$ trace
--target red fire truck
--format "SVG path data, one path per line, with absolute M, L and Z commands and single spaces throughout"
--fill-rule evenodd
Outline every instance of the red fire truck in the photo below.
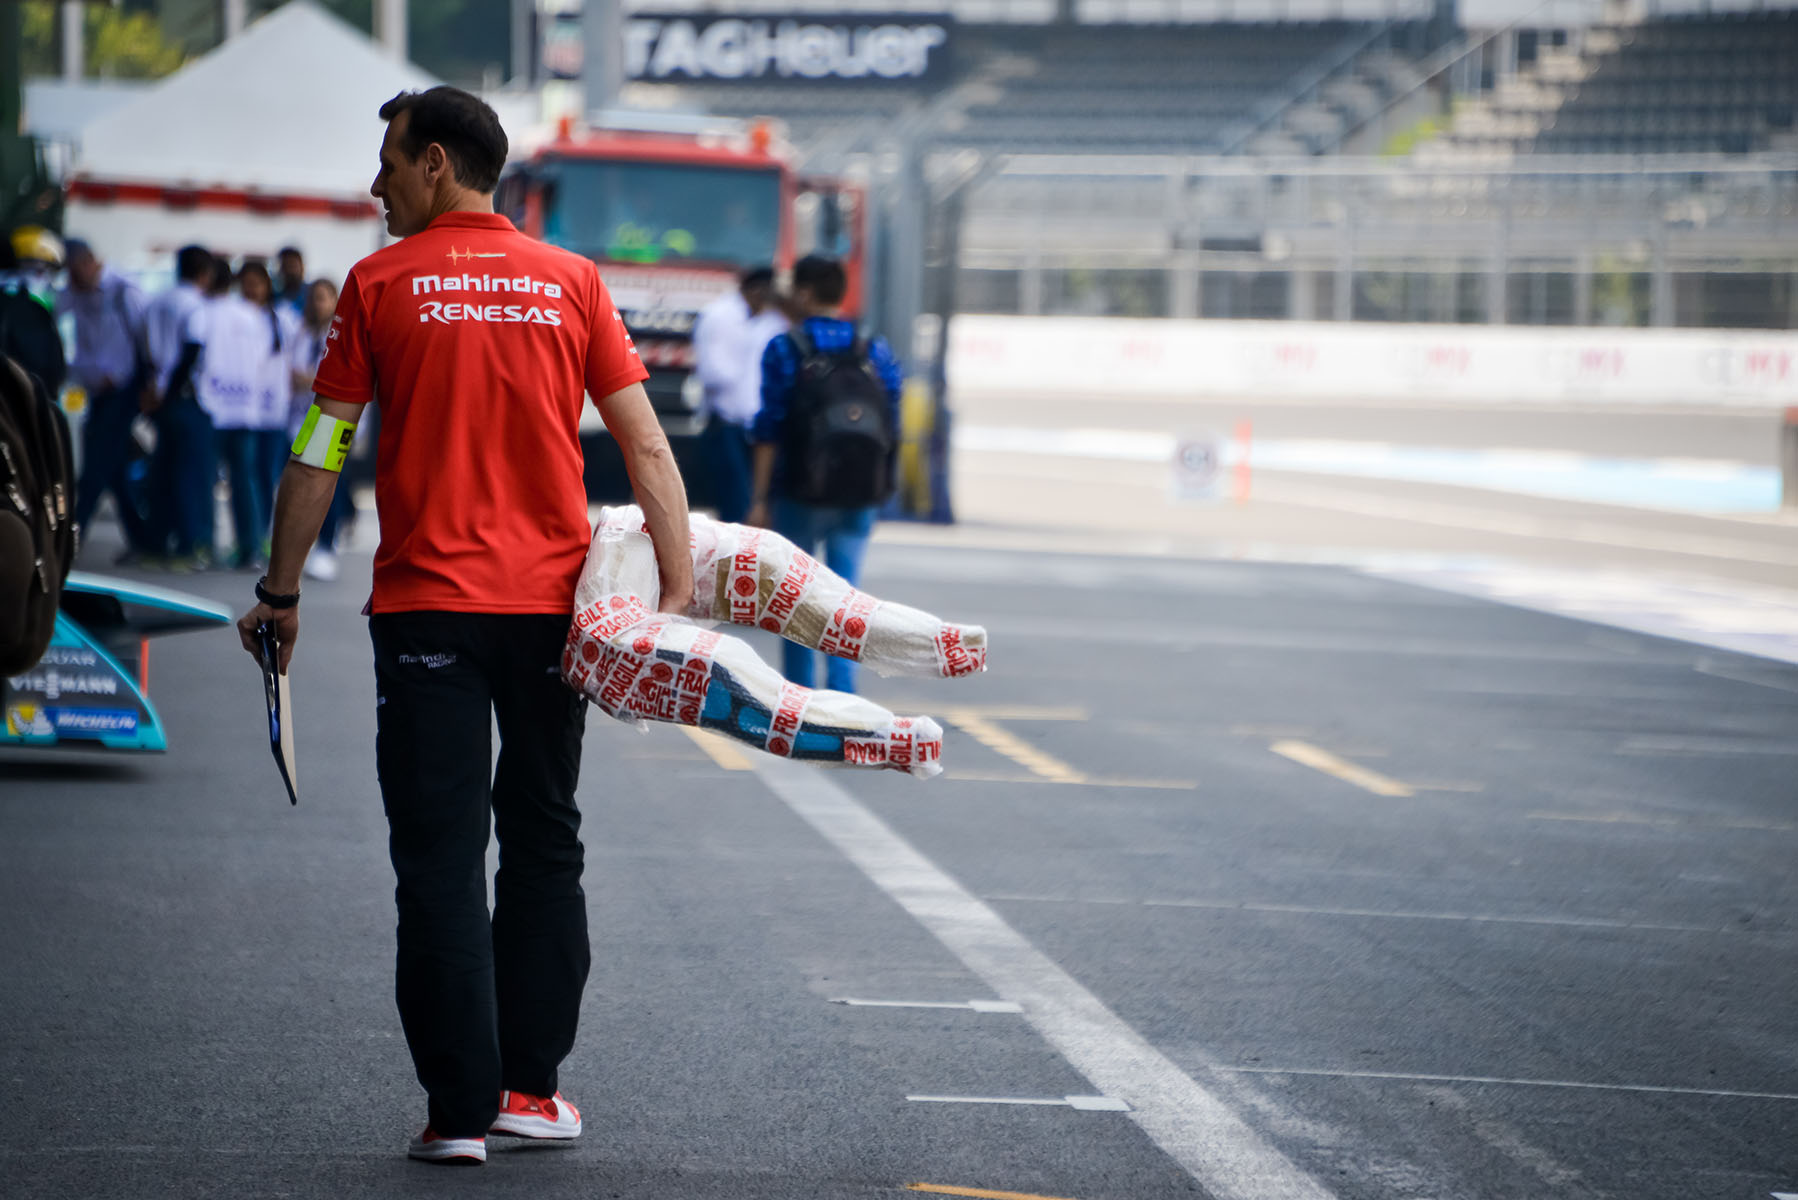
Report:
M 524 232 L 595 260 L 651 375 L 646 387 L 682 466 L 692 504 L 707 505 L 709 474 L 697 461 L 700 392 L 693 370 L 692 330 L 698 312 L 720 294 L 734 288 L 740 270 L 765 263 L 783 271 L 805 253 L 825 253 L 844 261 L 850 280 L 847 315 L 858 315 L 865 282 L 865 205 L 861 189 L 834 179 L 801 177 L 782 153 L 769 124 L 649 118 L 639 127 L 608 126 L 578 133 L 564 123 L 556 137 L 510 169 L 500 186 L 497 204 Z M 596 499 L 623 499 L 629 494 L 620 454 L 590 411 L 583 434 L 589 493 Z

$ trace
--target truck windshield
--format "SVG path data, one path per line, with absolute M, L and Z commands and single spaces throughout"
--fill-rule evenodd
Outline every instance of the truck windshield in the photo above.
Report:
M 702 261 L 745 267 L 774 261 L 780 220 L 780 180 L 775 170 L 654 163 L 563 160 L 548 174 L 554 189 L 545 196 L 544 240 L 584 255 L 631 262 Z

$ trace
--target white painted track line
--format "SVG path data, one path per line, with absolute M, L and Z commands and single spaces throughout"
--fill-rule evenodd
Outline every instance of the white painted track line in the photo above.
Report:
M 915 1094 L 906 1096 L 907 1101 L 925 1103 L 946 1103 L 1069 1107 L 1079 1111 L 1130 1112 L 1130 1106 L 1122 1100 L 1105 1096 L 1071 1095 L 1057 1098 L 1002 1097 Z
M 856 1007 L 912 1008 L 964 1010 L 987 1014 L 1019 1014 L 1022 1008 L 1014 1002 L 989 1000 L 974 1000 L 958 1002 L 866 999 L 845 997 L 830 999 L 830 1003 Z
M 797 763 L 761 758 L 755 772 L 772 791 L 939 940 L 996 994 L 1022 1005 L 1024 1018 L 1101 1094 L 1130 1104 L 1129 1119 L 1218 1200 L 1331 1200 L 1332 1194 L 1255 1132 L 1227 1104 L 1183 1072 L 1072 977 L 819 769 Z
M 1414 1073 L 1267 1067 L 1217 1067 L 1222 1072 L 1256 1075 L 1275 1075 L 1449 1083 L 1587 1090 L 1781 1101 L 1798 1101 L 1798 1094 L 1720 1089 L 1713 1089 L 1500 1077 L 1481 1077 Z
M 1065 1097 L 1053 1098 L 1003 1097 L 938 1095 L 917 1094 L 906 1096 L 907 1101 L 922 1103 L 947 1103 L 1066 1107 L 1068 1103 Z

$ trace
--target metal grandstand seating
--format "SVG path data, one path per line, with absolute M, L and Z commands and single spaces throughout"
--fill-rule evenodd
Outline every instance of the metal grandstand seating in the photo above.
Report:
M 1591 76 L 1568 92 L 1558 111 L 1549 117 L 1530 148 L 1543 153 L 1747 153 L 1771 148 L 1779 137 L 1791 134 L 1798 111 L 1798 12 L 1773 12 L 1657 20 L 1620 31 L 1618 49 L 1600 58 Z
M 1377 35 L 1409 27 L 1381 22 L 1320 21 L 1152 26 L 959 27 L 956 34 L 957 79 L 925 91 L 901 85 L 857 87 L 798 82 L 788 85 L 639 85 L 662 90 L 660 100 L 728 116 L 775 116 L 788 123 L 790 139 L 803 150 L 864 131 L 872 138 L 954 82 L 978 77 L 987 65 L 1001 58 L 1013 65 L 983 94 L 935 124 L 929 135 L 935 143 L 1003 153 L 1216 153 L 1236 146 L 1245 131 L 1264 124 L 1293 98 L 1292 84 L 1366 43 L 1372 52 L 1391 53 L 1391 41 Z

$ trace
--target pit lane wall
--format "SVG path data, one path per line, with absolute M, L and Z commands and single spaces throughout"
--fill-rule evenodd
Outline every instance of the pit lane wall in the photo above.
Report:
M 950 393 L 990 392 L 1068 395 L 1385 401 L 1415 399 L 1449 403 L 1598 403 L 1779 408 L 1798 404 L 1798 332 L 1670 329 L 1517 327 L 962 315 L 951 323 L 947 365 Z

